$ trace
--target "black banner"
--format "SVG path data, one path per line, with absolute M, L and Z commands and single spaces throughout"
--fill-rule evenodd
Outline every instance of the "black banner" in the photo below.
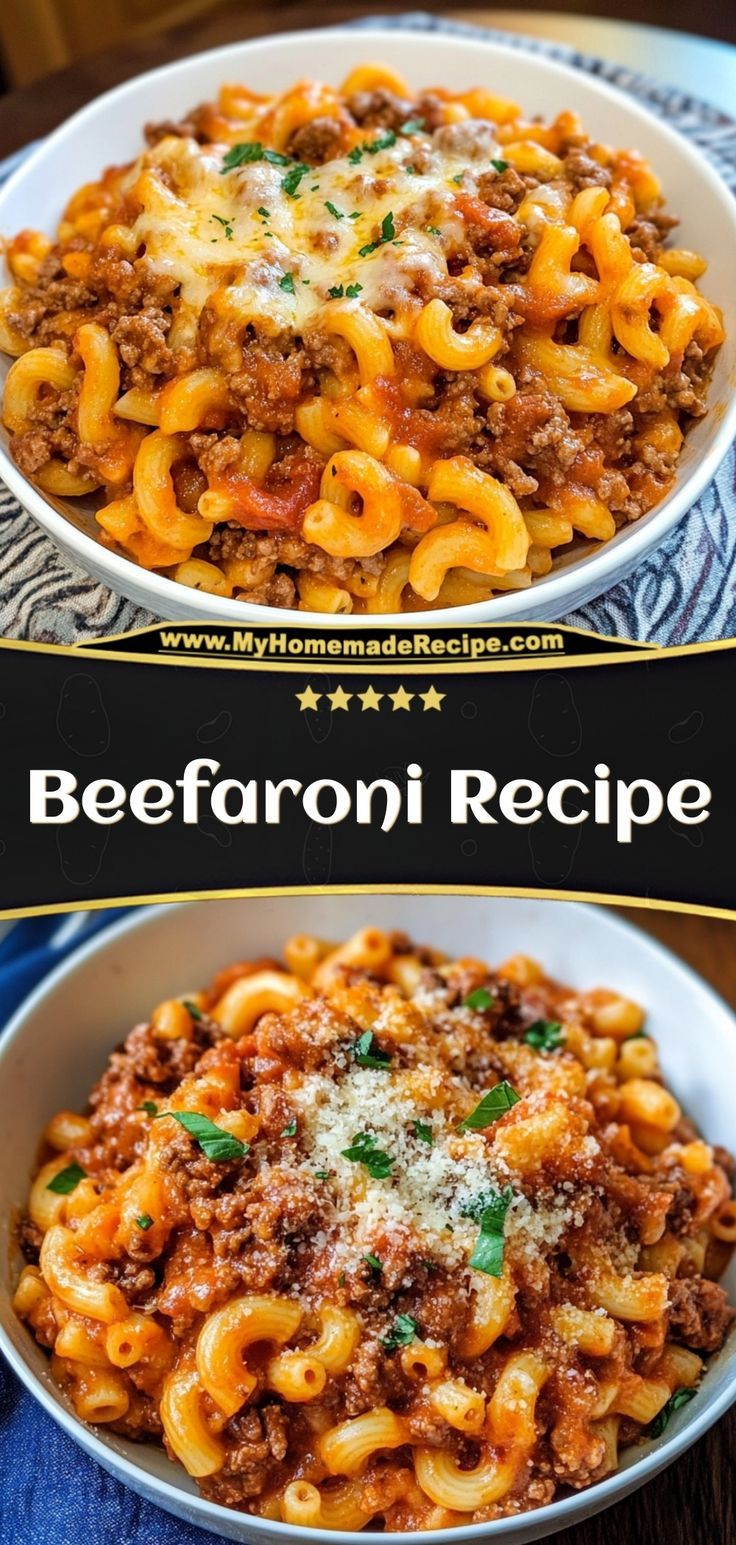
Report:
M 733 674 L 733 643 L 662 651 L 550 625 L 371 631 L 186 624 L 156 628 L 75 649 L 5 643 L 0 654 L 0 741 L 2 752 L 0 823 L 0 913 L 11 915 L 114 901 L 312 888 L 471 889 L 634 900 L 733 914 L 735 907 L 733 774 L 724 725 Z

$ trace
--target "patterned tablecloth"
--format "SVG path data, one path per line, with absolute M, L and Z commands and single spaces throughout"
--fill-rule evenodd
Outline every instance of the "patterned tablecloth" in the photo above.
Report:
M 732 447 L 710 486 L 648 560 L 627 580 L 564 620 L 595 631 L 670 645 L 736 635 L 736 447 Z M 94 580 L 55 547 L 0 483 L 0 636 L 61 643 L 122 631 L 156 620 L 151 614 L 120 598 Z M 355 24 L 363 29 L 392 26 L 425 30 L 444 30 L 485 41 L 490 39 L 551 56 L 602 78 L 631 94 L 658 116 L 664 118 L 698 146 L 732 189 L 736 191 L 736 123 L 700 100 L 617 65 L 577 53 L 561 45 L 453 23 L 420 13 L 401 17 L 369 18 Z M 19 161 L 16 155 L 0 169 L 0 181 Z

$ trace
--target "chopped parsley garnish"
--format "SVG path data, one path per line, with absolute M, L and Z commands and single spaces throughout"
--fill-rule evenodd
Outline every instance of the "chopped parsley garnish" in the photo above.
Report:
M 425 121 L 421 118 L 414 118 L 406 121 L 401 126 L 400 132 L 404 135 L 412 135 L 423 131 L 425 127 Z
M 171 1116 L 195 1139 L 205 1156 L 212 1161 L 219 1162 L 243 1158 L 249 1150 L 249 1145 L 217 1125 L 204 1115 L 196 1112 L 170 1111 L 162 1114 Z
M 382 245 L 390 241 L 393 241 L 396 235 L 393 216 L 393 212 L 389 211 L 382 221 L 381 230 L 381 237 L 359 249 L 359 256 L 364 257 L 369 255 Z
M 414 1133 L 418 1140 L 422 1141 L 429 1146 L 433 1146 L 433 1135 L 431 1125 L 417 1118 L 414 1122 Z
M 67 1195 L 74 1191 L 81 1180 L 86 1177 L 86 1172 L 77 1162 L 72 1162 L 56 1174 L 47 1184 L 46 1189 L 56 1194 Z
M 214 213 L 211 218 L 223 227 L 226 239 L 230 241 L 233 237 L 233 227 L 229 220 Z
M 437 227 L 433 226 L 427 226 L 426 229 L 427 232 L 439 238 L 442 234 L 441 230 Z
M 342 284 L 330 287 L 327 293 L 332 298 L 342 298 L 344 294 L 344 288 Z
M 360 146 L 355 146 L 349 151 L 347 159 L 353 165 L 358 165 L 362 158 L 363 148 Z
M 362 292 L 363 286 L 359 283 L 356 282 L 347 286 L 345 293 L 347 298 L 356 298 L 358 294 Z
M 321 1180 L 326 1180 L 329 1176 L 329 1170 L 320 1169 L 315 1171 L 315 1177 Z
M 454 175 L 451 179 L 453 183 L 457 185 L 461 185 L 463 181 L 463 173 L 459 173 Z
M 146 1100 L 139 1105 L 136 1109 L 143 1111 L 150 1117 L 155 1117 L 158 1113 L 158 1108 L 154 1101 Z
M 274 150 L 264 148 L 261 142 L 244 142 L 233 145 L 224 156 L 221 174 L 237 169 L 242 166 L 264 160 L 271 164 L 283 166 L 289 165 L 291 158 Z
M 460 1124 L 460 1130 L 479 1130 L 487 1128 L 512 1108 L 519 1101 L 520 1096 L 507 1081 L 503 1080 L 484 1095 L 477 1107 Z
M 501 1191 L 493 1191 L 485 1193 L 465 1209 L 464 1213 L 479 1223 L 480 1231 L 468 1265 L 493 1277 L 501 1277 L 503 1268 L 505 1222 L 508 1210 L 515 1196 L 511 1186 L 507 1186 Z
M 491 162 L 492 167 L 500 174 L 508 169 L 510 164 L 506 161 L 501 159 L 492 159 Z
M 296 1135 L 297 1131 L 297 1120 L 295 1118 L 283 1128 L 280 1135 L 284 1138 L 290 1138 Z
M 353 221 L 361 217 L 361 211 L 354 211 L 349 214 L 348 218 Z
M 184 1000 L 183 1005 L 190 1015 L 195 1021 L 202 1021 L 204 1016 L 198 1006 L 190 1000 Z
M 270 211 L 263 206 L 259 206 L 256 212 L 260 215 L 265 219 L 270 218 Z
M 367 1169 L 373 1179 L 384 1179 L 389 1177 L 395 1158 L 376 1146 L 377 1139 L 372 1133 L 363 1132 L 355 1135 L 349 1148 L 341 1151 L 343 1156 L 353 1162 L 360 1163 Z
M 136 1226 L 144 1232 L 149 1230 L 153 1225 L 154 1219 L 148 1214 L 143 1214 L 135 1219 Z
M 529 1046 L 538 1051 L 552 1051 L 560 1046 L 562 1039 L 562 1025 L 558 1021 L 539 1019 L 534 1022 L 525 1033 L 524 1040 Z
M 293 295 L 295 293 L 294 280 L 293 274 L 290 272 L 286 272 L 279 281 L 279 288 L 286 292 Z
M 339 1287 L 344 1287 L 346 1282 L 346 1275 L 345 1271 L 340 1271 L 337 1281 Z
M 374 1272 L 380 1273 L 383 1268 L 383 1264 L 379 1258 L 373 1253 L 368 1251 L 362 1258 Z
M 368 1029 L 358 1037 L 354 1044 L 354 1058 L 359 1067 L 384 1070 L 390 1065 L 391 1059 L 390 1053 L 384 1051 L 374 1045 L 374 1032 Z
M 297 191 L 302 179 L 311 169 L 306 165 L 302 163 L 296 163 L 289 171 L 282 180 L 281 187 L 287 195 L 293 198 L 297 196 Z
M 340 220 L 345 218 L 344 212 L 339 210 L 330 200 L 325 201 L 325 206 L 329 212 L 335 219 Z
M 385 1337 L 380 1338 L 381 1343 L 386 1350 L 393 1350 L 399 1347 L 409 1346 L 416 1337 L 418 1330 L 418 1322 L 410 1315 L 401 1313 L 397 1316 L 391 1329 Z
M 674 1392 L 661 1410 L 649 1425 L 647 1435 L 651 1438 L 657 1438 L 663 1433 L 671 1418 L 679 1409 L 693 1398 L 697 1392 L 695 1388 L 680 1388 Z
M 494 1002 L 493 995 L 484 987 L 479 987 L 470 993 L 466 998 L 462 1000 L 462 1007 L 469 1008 L 476 1012 L 483 1012 L 491 1008 Z
M 375 154 L 385 149 L 390 148 L 396 144 L 397 136 L 395 132 L 391 129 L 387 130 L 374 141 L 364 143 L 361 148 L 369 154 Z

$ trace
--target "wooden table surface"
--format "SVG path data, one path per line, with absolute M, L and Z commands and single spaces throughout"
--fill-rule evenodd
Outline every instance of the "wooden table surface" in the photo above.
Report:
M 206 48 L 251 36 L 345 20 L 360 14 L 395 10 L 397 6 L 379 1 L 363 7 L 339 2 L 326 8 L 309 0 L 289 0 L 245 12 L 241 4 L 226 6 L 204 19 L 84 60 L 54 76 L 0 98 L 0 157 L 48 132 L 91 97 L 141 71 Z M 617 15 L 633 19 L 624 23 L 586 16 L 587 0 L 572 0 L 573 16 L 526 9 L 494 11 L 426 4 L 422 8 L 440 10 L 456 19 L 547 37 L 640 69 L 711 100 L 724 109 L 736 111 L 736 50 L 719 43 L 632 23 L 653 20 L 662 12 L 655 0 L 616 0 Z M 732 1475 L 736 1443 L 736 1415 L 734 1411 L 669 1470 L 618 1506 L 554 1537 L 564 1545 L 720 1545 L 736 1545 L 736 1513 Z M 653 933 L 704 976 L 736 1010 L 736 924 L 690 917 L 643 908 L 626 910 L 624 916 Z M 733 0 L 701 0 L 697 9 L 686 0 L 672 0 L 667 10 L 672 23 L 712 32 L 721 38 L 736 42 L 736 6 Z

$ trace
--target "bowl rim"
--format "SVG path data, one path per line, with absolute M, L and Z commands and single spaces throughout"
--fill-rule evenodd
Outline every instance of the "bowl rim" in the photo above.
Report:
M 712 443 L 695 461 L 684 481 L 664 501 L 609 541 L 534 582 L 528 590 L 507 592 L 468 606 L 376 615 L 342 615 L 290 611 L 192 591 L 192 618 L 273 625 L 288 618 L 291 626 L 343 628 L 394 627 L 409 619 L 412 626 L 451 625 L 455 622 L 521 620 L 543 608 L 557 620 L 565 614 L 566 604 L 588 573 L 589 597 L 604 594 L 649 550 L 657 547 L 710 483 L 736 434 L 736 393 L 730 392 L 723 403 L 710 405 L 709 415 L 720 409 Z M 97 96 L 65 120 L 21 161 L 0 191 L 0 221 L 6 201 L 53 148 L 65 142 L 110 105 L 165 76 L 185 76 L 198 66 L 234 56 L 256 57 L 281 46 L 325 40 L 365 39 L 370 50 L 390 49 L 398 37 L 414 37 L 422 47 L 463 52 L 477 46 L 495 51 L 503 63 L 518 64 L 520 48 L 496 39 L 439 31 L 420 32 L 409 25 L 369 30 L 343 25 L 299 30 L 222 45 L 143 72 Z M 169 600 L 177 611 L 183 604 L 183 585 L 105 547 L 54 506 L 22 473 L 0 442 L 0 474 L 19 503 L 64 550 L 69 550 L 89 575 L 102 571 L 105 583 L 118 596 L 140 591 L 157 618 L 167 619 Z M 700 148 L 622 89 L 561 59 L 531 49 L 520 51 L 543 73 L 547 72 L 574 87 L 582 75 L 593 91 L 627 111 L 633 119 L 654 126 L 701 182 L 707 182 L 736 241 L 736 203 L 730 189 Z
M 548 1526 L 550 1534 L 600 1512 L 652 1479 L 702 1437 L 736 1401 L 736 1341 L 728 1359 L 734 1363 L 718 1396 L 688 1417 L 684 1426 L 623 1469 L 618 1469 L 592 1487 L 528 1512 L 492 1521 L 420 1532 L 427 1545 L 440 1545 L 460 1539 L 508 1539 L 513 1544 L 514 1531 L 533 1521 Z M 96 1432 L 68 1409 L 33 1370 L 0 1323 L 0 1350 L 27 1390 L 57 1424 L 95 1460 L 122 1483 L 179 1516 L 183 1503 L 195 1525 L 217 1531 L 218 1521 L 232 1521 L 234 1511 L 151 1475 L 99 1437 Z M 89 959 L 114 946 L 119 939 L 151 925 L 157 918 L 177 912 L 183 903 L 169 903 L 140 908 L 115 921 L 76 948 L 37 985 L 12 1015 L 0 1038 L 0 1073 L 9 1048 L 22 1036 L 27 1020 L 53 996 L 58 986 L 85 968 Z M 634 922 L 588 903 L 553 901 L 553 905 L 570 907 L 574 916 L 581 919 L 594 912 L 623 947 L 634 937 L 671 973 L 707 995 L 717 1013 L 726 1018 L 736 1036 L 736 1014 L 718 991 L 687 963 L 655 937 L 638 928 Z M 295 1535 L 325 1545 L 363 1545 L 366 1532 L 315 1528 L 305 1532 L 291 1524 L 236 1512 L 256 1539 L 275 1535 L 292 1542 Z M 398 1543 L 410 1537 L 405 1532 L 385 1531 L 380 1537 Z M 204 907 L 207 902 L 185 904 Z

